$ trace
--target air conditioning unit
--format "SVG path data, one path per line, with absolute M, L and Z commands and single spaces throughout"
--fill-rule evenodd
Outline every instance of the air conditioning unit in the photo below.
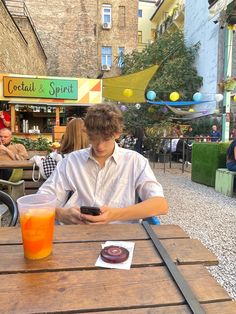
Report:
M 102 65 L 101 69 L 104 71 L 110 71 L 111 69 L 109 65 L 103 64 L 105 65 Z
M 111 23 L 105 22 L 102 24 L 102 28 L 105 29 L 111 29 Z

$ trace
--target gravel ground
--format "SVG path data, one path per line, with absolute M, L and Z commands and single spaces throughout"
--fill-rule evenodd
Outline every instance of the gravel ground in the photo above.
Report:
M 181 170 L 181 164 L 174 164 L 170 170 L 167 166 L 165 173 L 164 173 L 162 164 L 156 164 L 153 169 L 159 182 L 163 185 L 164 192 L 169 204 L 169 214 L 161 217 L 161 224 L 176 224 L 183 228 L 189 235 L 192 238 L 198 239 L 218 257 L 219 265 L 208 267 L 209 271 L 216 279 L 228 292 L 232 298 L 236 300 L 236 198 L 231 198 L 216 192 L 214 188 L 199 184 L 191 181 L 191 165 L 183 174 Z

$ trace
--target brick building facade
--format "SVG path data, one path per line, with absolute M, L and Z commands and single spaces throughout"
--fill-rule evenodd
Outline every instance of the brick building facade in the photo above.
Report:
M 120 75 L 119 60 L 118 54 L 123 51 L 127 53 L 137 48 L 138 20 L 137 14 L 138 8 L 138 0 L 89 0 L 72 0 L 68 1 L 64 0 L 53 0 L 49 1 L 41 0 L 24 0 L 27 6 L 35 24 L 48 58 L 48 75 L 87 77 L 93 78 L 101 74 L 101 69 L 105 69 L 103 77 Z M 109 19 L 110 14 L 110 22 L 106 23 L 107 18 Z
M 23 74 L 28 74 L 47 75 L 46 56 L 29 19 L 30 18 L 23 14 L 12 17 L 4 1 L 0 0 L 0 19 L 1 23 L 0 32 L 0 72 L 16 73 Z

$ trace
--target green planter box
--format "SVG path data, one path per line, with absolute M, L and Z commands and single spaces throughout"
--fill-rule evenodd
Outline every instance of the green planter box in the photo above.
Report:
M 226 168 L 226 151 L 230 143 L 194 143 L 192 150 L 192 170 L 191 177 L 192 181 L 214 187 L 215 186 L 215 182 L 216 170 L 219 168 Z

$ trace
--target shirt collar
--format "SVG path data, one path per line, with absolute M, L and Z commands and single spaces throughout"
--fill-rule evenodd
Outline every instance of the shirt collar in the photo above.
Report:
M 109 158 L 113 158 L 113 159 L 117 164 L 118 162 L 120 154 L 119 151 L 120 148 L 116 142 L 115 141 L 115 145 L 113 153 Z M 90 159 L 95 160 L 95 159 L 92 154 L 92 146 L 90 146 L 87 151 L 87 160 Z

